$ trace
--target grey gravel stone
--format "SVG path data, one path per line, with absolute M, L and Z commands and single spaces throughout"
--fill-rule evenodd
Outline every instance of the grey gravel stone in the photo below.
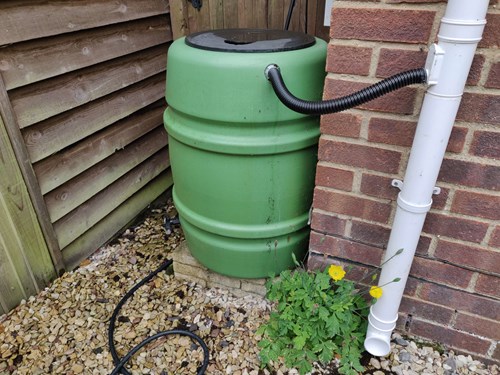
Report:
M 396 337 L 395 340 L 396 344 L 400 345 L 401 346 L 405 347 L 409 345 L 408 341 L 407 341 L 404 339 L 400 337 Z
M 453 358 L 449 358 L 444 361 L 443 368 L 448 369 L 446 370 L 456 371 L 457 367 L 456 362 Z M 448 368 L 444 367 L 447 366 Z
M 407 362 L 411 361 L 412 357 L 411 354 L 405 351 L 401 351 L 399 355 L 399 358 L 400 362 Z

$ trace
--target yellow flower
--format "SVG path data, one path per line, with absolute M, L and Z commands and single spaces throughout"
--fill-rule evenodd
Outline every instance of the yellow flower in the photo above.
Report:
M 331 265 L 329 268 L 328 272 L 330 276 L 333 280 L 338 281 L 343 279 L 346 273 L 343 269 L 342 266 L 335 265 Z
M 381 297 L 383 293 L 383 289 L 377 286 L 371 286 L 369 293 L 372 297 L 377 299 Z

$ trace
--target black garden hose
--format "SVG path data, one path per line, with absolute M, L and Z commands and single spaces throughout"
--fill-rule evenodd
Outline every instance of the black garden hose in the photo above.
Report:
M 161 337 L 171 335 L 180 335 L 187 336 L 194 340 L 202 347 L 204 355 L 203 363 L 198 369 L 197 375 L 202 375 L 205 373 L 209 360 L 209 350 L 205 342 L 198 336 L 190 331 L 182 330 L 169 330 L 160 332 L 145 339 L 133 348 L 122 358 L 119 357 L 116 351 L 114 340 L 114 333 L 116 321 L 120 310 L 129 298 L 142 286 L 148 282 L 159 273 L 167 268 L 172 264 L 172 260 L 167 260 L 159 267 L 144 278 L 128 291 L 117 304 L 110 319 L 108 333 L 108 341 L 110 350 L 115 366 L 116 366 L 110 375 L 122 374 L 125 375 L 132 375 L 129 371 L 125 369 L 125 365 L 135 353 L 149 343 Z
M 284 82 L 278 66 L 274 64 L 270 64 L 265 70 L 265 76 L 270 82 L 277 96 L 283 104 L 292 110 L 303 114 L 314 115 L 319 115 L 338 112 L 360 105 L 393 91 L 409 85 L 416 84 L 426 83 L 427 79 L 427 73 L 424 68 L 409 70 L 392 76 L 352 94 L 340 98 L 322 101 L 309 101 L 300 99 L 296 97 L 289 91 Z

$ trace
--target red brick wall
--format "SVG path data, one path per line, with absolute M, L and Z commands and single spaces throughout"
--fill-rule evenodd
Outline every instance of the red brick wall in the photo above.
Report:
M 494 361 L 500 361 L 500 304 L 500 127 L 500 55 L 497 50 L 500 37 L 500 10 L 491 2 L 484 37 L 479 46 L 438 181 L 442 191 L 436 198 L 426 221 L 400 310 L 399 330 L 409 334 L 435 340 L 455 349 Z M 338 260 L 354 265 L 353 278 L 380 264 L 389 235 L 395 209 L 398 190 L 389 184 L 393 178 L 403 178 L 424 92 L 423 87 L 407 87 L 349 111 L 322 117 L 311 236 L 309 268 L 321 267 Z M 423 66 L 428 46 L 434 42 L 446 3 L 438 0 L 384 0 L 361 1 L 335 0 L 333 9 L 324 98 L 332 98 L 350 93 L 400 71 Z

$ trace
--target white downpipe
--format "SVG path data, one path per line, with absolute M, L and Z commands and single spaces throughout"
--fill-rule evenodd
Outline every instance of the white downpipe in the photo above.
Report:
M 383 295 L 370 309 L 368 329 L 364 345 L 368 352 L 376 356 L 384 356 L 390 352 L 390 339 L 398 318 L 398 311 L 416 248 L 426 216 L 432 204 L 432 197 L 439 172 L 477 45 L 481 38 L 484 27 L 489 0 L 449 0 L 438 34 L 438 45 L 432 49 L 444 54 L 428 59 L 430 74 L 437 82 L 428 81 L 431 85 L 426 92 L 403 184 L 397 180 L 392 184 L 401 188 L 397 201 L 397 208 L 386 252 L 385 259 L 389 259 L 400 249 L 404 249 L 402 253 L 383 265 L 378 286 L 383 286 Z M 396 278 L 401 278 L 399 282 L 389 283 Z

